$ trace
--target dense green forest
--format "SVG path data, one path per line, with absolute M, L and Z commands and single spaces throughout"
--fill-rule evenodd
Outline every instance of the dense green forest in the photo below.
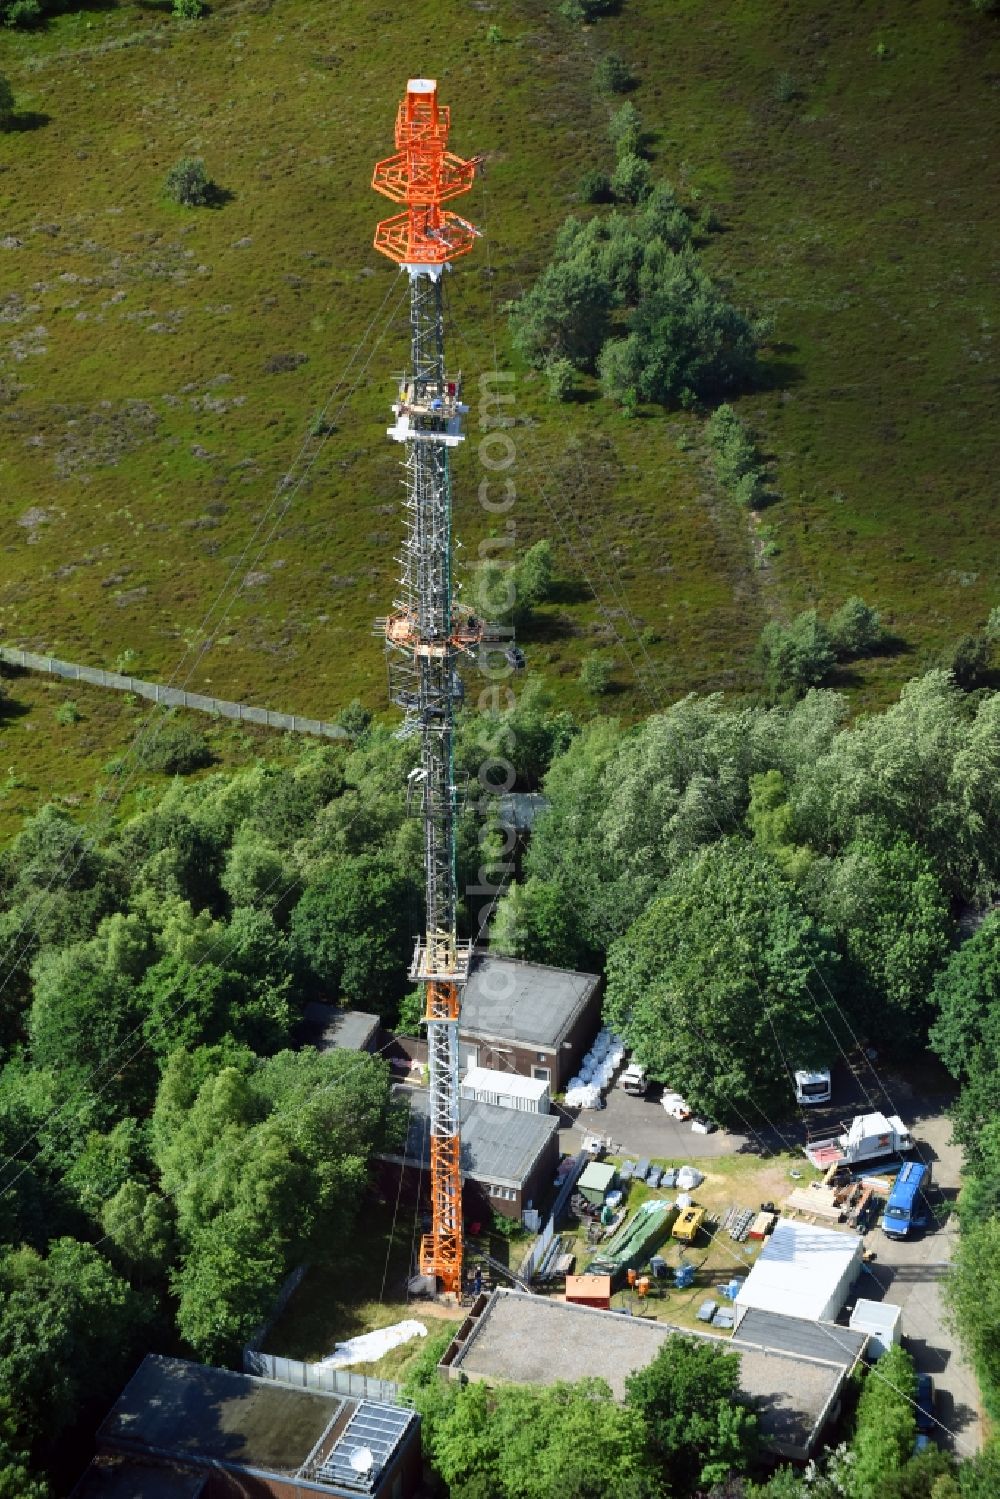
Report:
M 318 996 L 379 1011 L 390 1027 L 407 1008 L 404 956 L 420 921 L 419 822 L 407 814 L 403 787 L 416 750 L 355 710 L 353 744 L 305 747 L 291 764 L 175 775 L 114 831 L 95 843 L 58 807 L 44 807 L 0 855 L 3 916 L 0 1229 L 3 1235 L 0 1365 L 16 1435 L 11 1463 L 39 1457 L 54 1433 L 93 1419 L 144 1346 L 183 1347 L 208 1360 L 234 1358 L 294 1264 L 333 1253 L 360 1211 L 371 1157 L 398 1127 L 389 1104 L 388 1067 L 376 1057 L 290 1050 L 305 1001 Z M 960 946 L 958 916 L 996 888 L 1000 828 L 1000 693 L 965 693 L 940 671 L 912 681 L 889 710 L 850 722 L 842 695 L 816 688 L 794 704 L 760 705 L 691 696 L 631 729 L 602 716 L 579 723 L 530 682 L 509 715 L 464 713 L 457 741 L 456 774 L 471 786 L 501 736 L 520 786 L 541 787 L 552 805 L 536 825 L 522 882 L 463 914 L 470 935 L 493 917 L 499 947 L 559 964 L 608 966 L 607 1020 L 622 1029 L 651 1071 L 683 1088 L 701 1108 L 752 1129 L 789 1111 L 788 1065 L 831 1059 L 862 1037 L 902 1052 L 932 1044 L 963 1086 L 955 1121 L 972 1163 L 954 1297 L 992 1403 L 1000 1322 L 980 1289 L 997 1226 L 996 1159 L 998 917 Z M 460 841 L 460 886 L 501 889 L 507 860 L 491 794 L 465 802 Z M 190 764 L 199 762 L 197 734 L 186 731 Z

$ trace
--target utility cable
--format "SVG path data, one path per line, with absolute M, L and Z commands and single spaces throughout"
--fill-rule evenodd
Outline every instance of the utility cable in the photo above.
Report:
M 0 966 L 8 962 L 22 936 L 28 931 L 43 901 L 55 886 L 68 883 L 109 825 L 119 805 L 138 774 L 138 756 L 152 732 L 151 744 L 156 742 L 163 721 L 154 706 L 139 727 L 116 773 L 121 782 L 113 796 L 107 799 L 103 821 L 95 828 L 84 824 L 43 889 L 37 893 L 18 929 L 8 941 Z M 207 631 L 210 619 L 223 596 L 242 569 L 252 547 L 285 485 L 283 480 L 277 487 L 270 503 L 203 619 L 200 631 Z M 289 490 L 285 501 L 254 558 L 254 564 L 259 560 L 326 442 L 328 433 L 323 438 L 304 472 Z M 205 635 L 202 646 L 192 662 L 181 685 L 186 686 L 232 607 L 232 599 L 212 632 Z M 34 940 L 30 934 L 21 950 L 17 952 L 5 975 L 0 980 L 0 998 Z M 370 353 L 363 368 L 338 409 L 338 417 L 356 390 L 385 335 L 387 323 Z M 341 387 L 374 322 L 374 317 L 349 362 L 348 366 L 323 409 L 325 414 Z M 189 648 L 166 683 L 172 687 L 182 670 Z M 391 286 L 375 317 L 380 314 L 393 290 Z M 66 868 L 78 848 L 79 854 L 71 869 Z M 293 463 L 293 468 L 306 448 L 304 443 Z M 401 295 L 389 321 L 393 319 L 402 301 Z M 126 770 L 130 757 L 133 764 Z

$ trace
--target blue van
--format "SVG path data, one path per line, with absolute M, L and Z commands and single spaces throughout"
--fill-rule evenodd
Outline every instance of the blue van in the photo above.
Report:
M 911 1229 L 925 1226 L 928 1217 L 925 1193 L 930 1183 L 929 1167 L 921 1163 L 908 1161 L 901 1169 L 890 1193 L 881 1223 L 882 1230 L 890 1237 L 906 1238 Z

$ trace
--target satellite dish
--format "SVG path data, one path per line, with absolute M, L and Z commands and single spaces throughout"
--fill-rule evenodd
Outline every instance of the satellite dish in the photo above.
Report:
M 361 1475 L 370 1473 L 374 1464 L 374 1455 L 366 1445 L 354 1449 L 349 1458 L 350 1465 L 353 1471 Z

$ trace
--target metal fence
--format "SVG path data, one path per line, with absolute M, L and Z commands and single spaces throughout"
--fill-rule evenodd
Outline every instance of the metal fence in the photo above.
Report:
M 244 1351 L 244 1372 L 285 1384 L 349 1397 L 354 1399 L 396 1404 L 410 1404 L 402 1395 L 400 1386 L 391 1381 L 322 1366 L 263 1352 L 247 1347 Z
M 19 648 L 0 646 L 0 661 L 23 668 L 125 692 L 165 705 L 182 707 L 244 722 L 263 725 L 267 727 L 335 739 L 345 739 L 351 737 L 341 725 L 243 704 L 149 682 L 97 668 L 93 668 L 33 653 Z
M 558 1226 L 578 1180 L 592 1157 L 588 1151 L 581 1151 L 574 1159 L 554 1201 L 550 1215 L 540 1233 L 522 1261 L 517 1273 L 519 1278 L 529 1284 L 558 1230 Z

